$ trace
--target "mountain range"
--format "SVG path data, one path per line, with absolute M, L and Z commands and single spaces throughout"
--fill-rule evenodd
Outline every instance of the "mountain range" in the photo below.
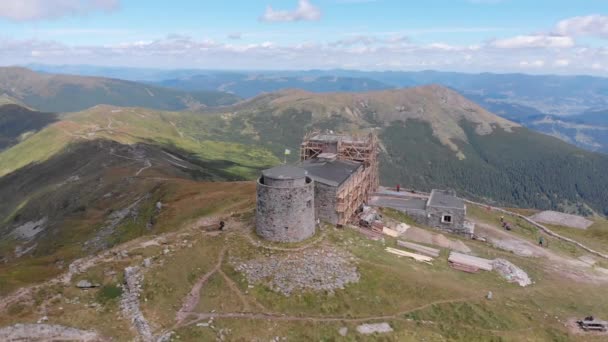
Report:
M 69 112 L 83 110 L 99 104 L 106 104 L 122 106 L 138 106 L 155 109 L 170 110 L 194 109 L 206 106 L 214 106 L 235 103 L 239 97 L 223 92 L 213 91 L 205 91 L 187 92 L 122 80 L 96 77 L 87 77 L 72 75 L 46 74 L 34 72 L 28 69 L 15 67 L 0 67 L 0 94 L 5 100 L 9 99 L 26 104 L 35 109 L 47 112 Z
M 608 149 L 608 127 L 604 113 L 608 107 L 608 80 L 604 78 L 585 76 L 534 75 L 518 74 L 495 74 L 489 73 L 473 74 L 432 71 L 408 72 L 380 72 L 348 70 L 270 71 L 232 71 L 228 72 L 190 69 L 170 70 L 81 66 L 63 66 L 31 65 L 35 70 L 101 76 L 118 77 L 183 91 L 225 91 L 243 98 L 250 98 L 258 95 L 283 89 L 296 88 L 314 92 L 361 92 L 375 90 L 383 90 L 434 84 L 442 85 L 455 90 L 491 112 L 537 131 L 554 136 L 588 150 L 606 153 Z M 580 117 L 585 117 L 585 124 L 580 126 Z
M 4 96 L 0 109 L 0 198 L 0 291 L 9 291 L 60 273 L 64 263 L 144 235 L 159 233 L 219 208 L 240 203 L 250 206 L 254 201 L 251 182 L 261 170 L 281 163 L 285 149 L 297 150 L 305 133 L 314 129 L 354 132 L 376 132 L 380 138 L 381 183 L 426 191 L 435 188 L 452 188 L 463 196 L 500 205 L 559 210 L 587 214 L 608 214 L 608 156 L 585 151 L 554 137 L 532 131 L 517 123 L 496 115 L 449 88 L 438 85 L 360 92 L 340 92 L 320 93 L 291 89 L 263 94 L 227 105 L 218 99 L 237 98 L 222 92 L 212 92 L 210 102 L 221 106 L 198 106 L 180 111 L 102 104 L 117 99 L 113 89 L 125 89 L 137 93 L 145 89 L 164 90 L 143 84 L 98 78 L 42 75 L 29 71 L 11 69 L 3 73 Z M 94 93 L 90 108 L 69 112 L 85 104 L 77 100 L 78 106 L 66 106 L 71 97 Z M 143 105 L 174 109 L 175 97 L 167 95 Z M 589 113 L 578 124 L 604 117 L 602 113 Z M 125 93 L 123 99 L 138 103 L 138 99 Z M 288 162 L 298 162 L 295 154 L 288 157 Z M 53 108 L 52 102 L 65 103 Z

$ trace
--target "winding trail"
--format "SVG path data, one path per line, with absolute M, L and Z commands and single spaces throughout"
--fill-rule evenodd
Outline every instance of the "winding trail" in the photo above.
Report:
M 194 324 L 198 322 L 212 318 L 241 319 L 249 319 L 275 321 L 315 322 L 342 322 L 359 323 L 382 320 L 405 320 L 404 315 L 431 307 L 435 305 L 466 302 L 482 299 L 485 297 L 471 297 L 443 300 L 439 300 L 389 315 L 384 315 L 357 317 L 335 316 L 328 317 L 310 316 L 300 316 L 286 315 L 278 313 L 251 313 L 241 312 L 219 313 L 188 313 L 191 316 L 196 318 L 184 325 L 186 326 Z
M 201 290 L 206 283 L 215 273 L 219 271 L 223 262 L 224 256 L 227 248 L 226 244 L 222 249 L 219 254 L 218 260 L 216 264 L 213 269 L 208 272 L 198 279 L 189 293 L 185 298 L 181 308 L 176 314 L 176 321 L 178 326 L 188 317 L 190 312 L 192 312 L 199 302 L 200 300 L 200 294 Z

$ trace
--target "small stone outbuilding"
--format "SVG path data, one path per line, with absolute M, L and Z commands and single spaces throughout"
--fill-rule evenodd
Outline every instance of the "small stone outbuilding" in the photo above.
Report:
M 474 224 L 470 222 L 466 221 L 466 205 L 464 200 L 457 197 L 454 191 L 446 190 L 432 190 L 428 199 L 420 198 L 392 197 L 375 197 L 372 201 L 372 206 L 389 207 L 404 212 L 419 224 L 428 226 L 451 233 L 472 237 L 474 233 Z
M 426 204 L 426 225 L 453 233 L 464 235 L 472 235 L 473 233 L 469 225 L 465 223 L 466 215 L 466 206 L 464 200 L 457 197 L 454 191 L 446 190 L 432 190 L 431 194 Z

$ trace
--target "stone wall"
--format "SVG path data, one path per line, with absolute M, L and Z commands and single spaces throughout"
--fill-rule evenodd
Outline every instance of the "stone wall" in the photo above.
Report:
M 415 221 L 420 224 L 423 225 L 427 225 L 427 215 L 426 210 L 405 208 L 406 209 L 400 210 L 404 212 Z
M 336 196 L 337 188 L 335 187 L 324 184 L 315 181 L 315 211 L 316 217 L 322 221 L 332 224 L 337 224 L 338 220 L 338 216 L 336 210 Z
M 286 187 L 270 186 L 263 184 L 263 179 L 259 178 L 257 185 L 256 233 L 261 237 L 268 240 L 280 242 L 296 242 L 304 240 L 314 235 L 315 231 L 315 204 L 314 191 L 315 183 L 308 177 L 304 186 L 292 187 Z M 274 185 L 281 184 L 274 181 Z
M 460 209 L 428 206 L 426 210 L 427 214 L 427 225 L 429 226 L 456 234 L 466 235 L 468 236 L 472 234 L 465 227 L 466 210 Z M 451 215 L 451 222 L 442 222 L 443 215 Z

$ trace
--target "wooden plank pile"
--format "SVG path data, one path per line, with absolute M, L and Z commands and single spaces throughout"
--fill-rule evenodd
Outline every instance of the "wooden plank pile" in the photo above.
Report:
M 385 250 L 390 253 L 400 256 L 408 257 L 420 262 L 425 262 L 430 264 L 433 259 L 431 257 L 419 254 L 412 253 L 397 249 L 389 247 L 388 246 Z
M 478 272 L 479 270 L 492 271 L 493 269 L 492 260 L 476 257 L 452 251 L 449 256 L 448 261 L 450 266 L 455 269 L 467 272 L 472 273 Z
M 439 257 L 440 251 L 441 250 L 437 249 L 417 244 L 416 243 L 399 240 L 398 239 L 397 244 L 401 247 L 407 248 L 409 249 L 434 258 Z

